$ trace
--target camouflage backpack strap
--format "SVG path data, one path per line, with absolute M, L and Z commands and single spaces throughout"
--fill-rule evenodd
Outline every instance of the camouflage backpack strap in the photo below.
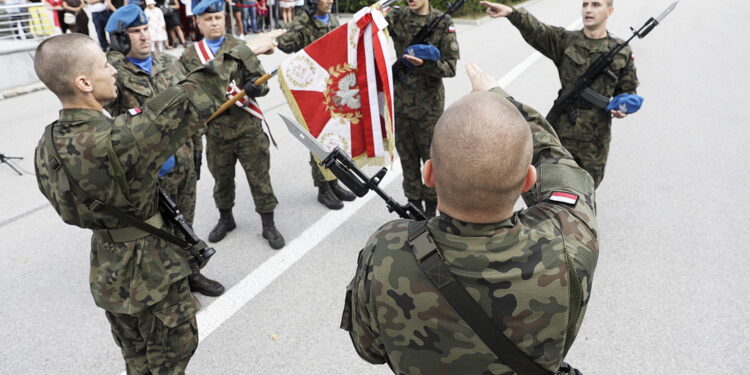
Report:
M 503 334 L 486 314 L 482 311 L 481 307 L 457 281 L 445 263 L 432 237 L 427 228 L 427 221 L 409 222 L 409 229 L 408 242 L 420 268 L 454 309 L 498 358 L 517 373 L 527 375 L 552 375 L 553 373 L 543 368 L 519 349 L 514 343 Z

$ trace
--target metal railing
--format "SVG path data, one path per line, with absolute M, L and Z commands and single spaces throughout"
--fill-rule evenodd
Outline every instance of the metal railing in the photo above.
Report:
M 44 5 L 44 3 L 30 3 L 26 4 L 20 4 L 0 5 L 0 40 L 19 40 L 42 39 L 59 33 L 59 29 L 55 27 L 52 14 Z

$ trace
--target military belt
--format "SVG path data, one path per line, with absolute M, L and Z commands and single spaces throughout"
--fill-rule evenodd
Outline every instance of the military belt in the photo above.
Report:
M 148 236 L 151 233 L 136 227 L 132 226 L 123 228 L 98 230 L 93 231 L 95 237 L 100 240 L 107 243 L 121 243 L 134 241 Z M 165 224 L 160 213 L 157 213 L 146 221 L 144 222 L 156 228 L 160 228 Z

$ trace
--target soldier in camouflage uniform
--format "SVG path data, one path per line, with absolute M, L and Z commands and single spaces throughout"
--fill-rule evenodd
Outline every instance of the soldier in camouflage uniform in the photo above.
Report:
M 129 15 L 128 8 L 122 7 L 111 15 L 110 19 L 113 23 L 122 22 L 130 41 L 130 48 L 126 56 L 112 49 L 107 53 L 108 61 L 118 72 L 117 80 L 118 98 L 104 107 L 114 116 L 126 113 L 129 109 L 142 106 L 148 99 L 171 87 L 175 87 L 187 74 L 177 58 L 163 53 L 151 53 L 151 39 L 147 23 L 143 23 L 146 17 L 142 10 L 137 9 L 138 15 L 131 20 L 122 18 Z M 197 133 L 175 152 L 172 158 L 171 169 L 162 168 L 159 174 L 161 187 L 170 195 L 180 209 L 188 224 L 192 226 L 195 212 L 197 179 L 199 174 L 202 148 L 201 132 Z M 223 285 L 204 276 L 197 265 L 191 263 L 192 273 L 188 278 L 191 290 L 209 296 L 220 296 L 224 291 Z
M 209 67 L 194 71 L 179 85 L 168 89 L 127 114 L 112 118 L 104 113 L 103 105 L 117 98 L 116 73 L 95 41 L 82 34 L 66 34 L 47 39 L 38 46 L 35 56 L 35 70 L 38 77 L 62 102 L 60 118 L 48 127 L 35 152 L 35 166 L 39 188 L 66 223 L 93 230 L 91 245 L 90 286 L 95 303 L 105 311 L 117 343 L 122 349 L 129 374 L 182 374 L 199 342 L 195 315 L 200 303 L 191 295 L 186 278 L 190 273 L 189 256 L 182 248 L 127 224 L 99 209 L 99 202 L 126 212 L 152 225 L 171 231 L 158 212 L 156 192 L 158 182 L 157 173 L 164 162 L 201 129 L 202 124 L 223 102 L 225 91 L 219 88 L 234 78 L 243 85 L 250 75 L 247 68 L 258 64 L 256 55 L 273 49 L 273 39 L 256 40 L 252 47 L 242 46 L 221 56 Z
M 584 29 L 572 31 L 542 23 L 524 8 L 516 9 L 500 4 L 496 4 L 483 1 L 482 4 L 488 7 L 488 14 L 492 17 L 506 17 L 521 33 L 524 39 L 534 48 L 553 61 L 557 68 L 563 90 L 571 86 L 600 55 L 607 52 L 622 40 L 611 35 L 606 28 L 607 19 L 613 12 L 613 0 L 584 0 L 582 10 Z M 592 175 L 597 188 L 603 179 L 611 135 L 611 117 L 624 118 L 626 114 L 618 110 L 607 111 L 594 106 L 583 98 L 576 98 L 571 108 L 563 112 L 556 124 L 552 124 L 557 132 L 563 145 L 569 150 L 579 164 Z M 631 47 L 626 45 L 615 57 L 610 69 L 618 78 L 613 79 L 604 74 L 597 78 L 590 87 L 603 96 L 609 98 L 622 94 L 635 94 L 638 83 Z
M 255 204 L 255 210 L 260 214 L 262 222 L 262 234 L 274 250 L 284 247 L 284 239 L 275 226 L 274 217 L 274 210 L 278 202 L 272 188 L 269 171 L 270 167 L 269 139 L 263 130 L 261 120 L 235 105 L 213 120 L 208 128 L 206 151 L 209 170 L 215 181 L 213 198 L 220 214 L 218 222 L 209 235 L 209 242 L 220 242 L 228 232 L 236 228 L 232 210 L 235 198 L 235 166 L 238 159 L 245 172 Z M 224 4 L 223 0 L 204 0 L 193 8 L 197 24 L 206 40 L 185 48 L 179 60 L 188 72 L 202 65 L 201 57 L 196 49 L 201 43 L 217 56 L 245 42 L 225 34 Z M 254 79 L 260 78 L 265 72 L 259 62 L 254 67 Z M 257 96 L 265 96 L 269 90 L 266 82 Z
M 287 27 L 287 32 L 278 39 L 278 48 L 286 53 L 295 53 L 336 28 L 340 25 L 338 18 L 330 12 L 334 0 L 308 0 L 308 12 L 301 12 Z M 318 201 L 330 209 L 338 210 L 344 207 L 342 201 L 352 201 L 357 197 L 339 185 L 337 179 L 326 181 L 317 163 L 311 154 L 310 162 L 314 186 L 318 187 Z
M 598 253 L 598 230 L 596 218 L 593 181 L 560 143 L 549 123 L 533 109 L 516 101 L 497 87 L 487 92 L 497 82 L 470 63 L 468 69 L 475 91 L 448 108 L 435 128 L 431 160 L 425 164 L 424 178 L 427 185 L 436 187 L 441 216 L 427 220 L 427 230 L 432 236 L 445 265 L 502 333 L 528 357 L 550 372 L 557 371 L 573 342 L 582 322 L 588 304 Z M 388 363 L 396 374 L 516 374 L 502 360 L 498 359 L 452 307 L 419 266 L 408 242 L 408 220 L 397 220 L 386 224 L 373 234 L 359 256 L 358 268 L 347 292 L 342 328 L 348 330 L 358 354 L 369 363 Z M 523 191 L 528 209 L 512 212 L 514 204 Z
M 394 44 L 395 51 L 412 65 L 403 76 L 398 74 L 394 78 L 395 112 L 395 143 L 401 162 L 404 177 L 403 186 L 406 197 L 419 208 L 423 209 L 422 200 L 425 204 L 424 209 L 427 216 L 434 216 L 437 203 L 435 190 L 424 185 L 421 178 L 421 164 L 430 158 L 430 145 L 434 126 L 444 109 L 444 89 L 442 78 L 455 76 L 456 63 L 459 58 L 459 48 L 451 16 L 446 16 L 429 39 L 429 44 L 437 48 L 441 57 L 436 61 L 424 60 L 410 55 L 409 50 L 412 39 L 422 27 L 434 18 L 439 16 L 440 12 L 431 8 L 428 0 L 410 0 L 407 8 L 394 9 L 387 14 L 388 28 Z

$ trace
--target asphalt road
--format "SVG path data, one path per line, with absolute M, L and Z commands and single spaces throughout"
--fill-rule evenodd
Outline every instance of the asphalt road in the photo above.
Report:
M 748 100 L 750 50 L 743 47 L 750 2 L 727 0 L 714 9 L 704 2 L 686 0 L 645 39 L 632 42 L 645 103 L 641 112 L 615 123 L 607 174 L 597 193 L 602 242 L 592 299 L 583 327 L 567 359 L 586 374 L 654 373 L 742 374 L 750 354 L 748 275 L 750 267 L 750 202 L 747 191 L 750 179 L 744 152 L 750 141 Z M 272 149 L 272 179 L 280 204 L 276 212 L 278 225 L 289 245 L 279 252 L 270 249 L 260 235 L 260 218 L 254 211 L 246 180 L 239 178 L 235 213 L 239 227 L 217 246 L 218 253 L 204 273 L 223 282 L 229 290 L 223 298 L 200 298 L 204 307 L 198 317 L 203 340 L 188 369 L 194 374 L 388 374 L 388 367 L 370 365 L 358 359 L 346 334 L 338 329 L 346 285 L 354 272 L 357 252 L 376 228 L 393 218 L 376 197 L 349 204 L 342 212 L 330 213 L 316 201 L 304 148 L 287 134 L 275 113 L 290 113 L 279 90 L 259 100 L 270 120 L 280 149 Z M 94 305 L 88 289 L 89 232 L 63 224 L 38 190 L 33 175 L 16 176 L 6 165 L 0 165 L 0 236 L 3 245 L 0 260 L 0 374 L 118 374 L 125 368 L 102 311 Z M 462 66 L 475 61 L 498 79 L 506 76 L 506 90 L 545 113 L 560 86 L 552 63 L 540 57 L 518 75 L 505 76 L 534 52 L 505 19 L 457 25 L 462 57 L 457 77 L 445 80 L 448 104 L 470 90 Z M 14 164 L 33 173 L 33 150 L 44 126 L 55 119 L 60 104 L 49 91 L 43 91 L 0 101 L 0 154 L 26 157 Z M 621 37 L 664 9 L 669 1 L 619 0 L 609 29 Z M 579 18 L 579 0 L 540 0 L 526 5 L 535 15 L 549 24 L 569 26 Z M 218 216 L 211 198 L 212 180 L 205 165 L 198 188 L 196 230 L 206 237 Z M 402 200 L 401 178 L 395 165 L 386 190 Z M 276 66 L 286 55 L 263 56 L 265 68 Z

